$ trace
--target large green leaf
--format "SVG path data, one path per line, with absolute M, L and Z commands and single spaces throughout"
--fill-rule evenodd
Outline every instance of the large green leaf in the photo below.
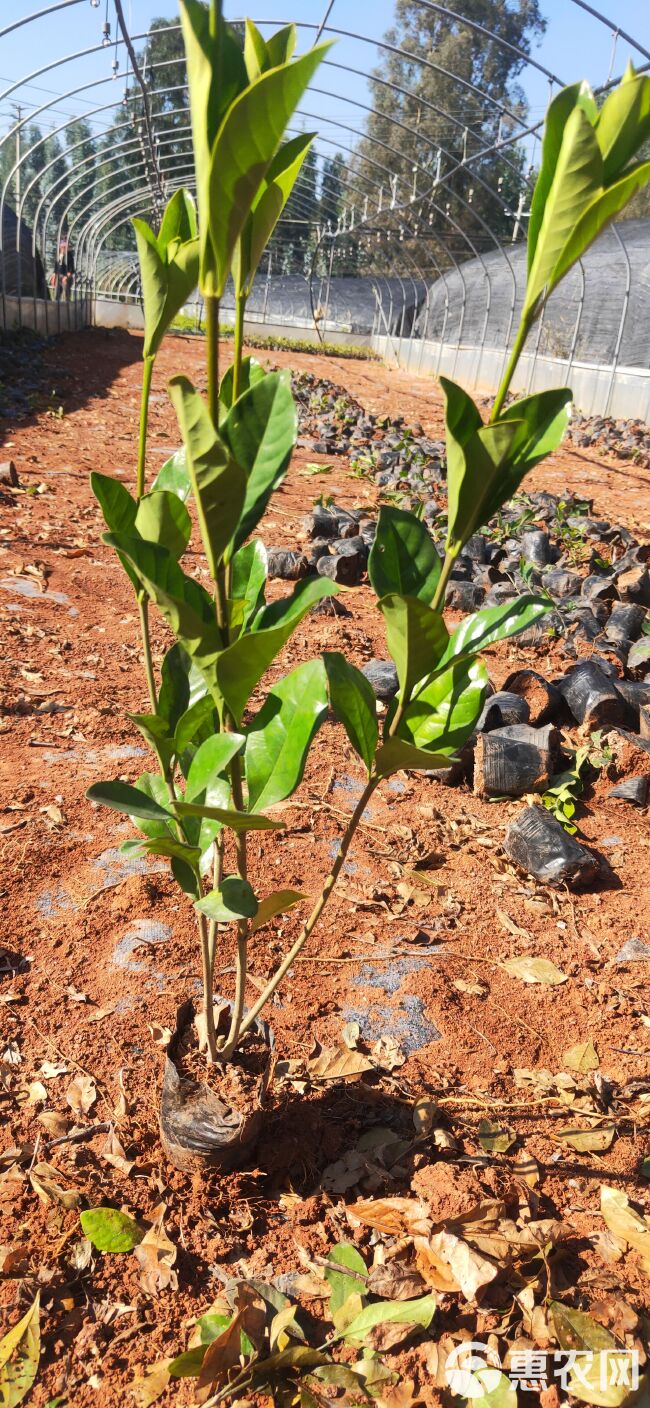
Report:
M 152 484 L 152 490 L 166 490 L 175 494 L 185 503 L 191 491 L 191 485 L 187 469 L 185 447 L 182 446 L 165 462 Z M 120 531 L 115 525 L 113 531 Z
M 231 805 L 231 785 L 225 773 L 234 756 L 243 748 L 245 740 L 243 735 L 221 732 L 206 739 L 197 749 L 188 771 L 184 801 L 227 810 Z M 206 852 L 221 829 L 219 820 L 193 817 L 188 819 L 187 831 L 189 839 L 201 849 L 202 855 Z
M 108 530 L 117 533 L 131 533 L 135 524 L 138 507 L 137 502 L 122 483 L 115 479 L 93 471 L 90 477 L 92 491 L 99 502 Z
M 167 772 L 174 750 L 167 720 L 158 714 L 133 714 L 127 713 L 126 717 L 136 726 L 149 745 L 154 751 L 159 761 L 162 772 Z
M 244 832 L 250 830 L 277 830 L 283 828 L 284 823 L 275 821 L 265 816 L 246 812 L 240 812 L 232 808 L 223 808 L 215 806 L 204 806 L 192 802 L 188 803 L 179 801 L 176 805 L 176 809 L 182 818 L 198 816 L 208 820 L 220 821 L 221 825 L 237 832 Z
M 543 458 L 557 449 L 562 440 L 569 421 L 572 392 L 570 388 L 559 388 L 533 394 L 511 404 L 499 417 L 499 422 L 515 420 L 519 423 L 519 430 L 511 446 L 508 458 L 507 475 L 511 484 L 514 472 L 518 475 L 521 468 L 527 473 Z M 496 511 L 488 503 L 487 520 Z
M 249 882 L 238 875 L 224 877 L 219 888 L 213 890 L 196 902 L 195 908 L 211 920 L 223 924 L 240 919 L 254 919 L 258 909 L 257 899 Z
M 596 135 L 603 160 L 603 181 L 608 184 L 623 172 L 628 163 L 650 138 L 650 78 L 646 75 L 636 74 L 630 63 L 621 82 L 607 97 L 598 115 L 595 125 Z
M 262 607 L 268 568 L 268 559 L 265 545 L 259 540 L 253 540 L 237 550 L 232 559 L 231 574 L 231 614 L 233 618 L 239 616 L 238 627 L 245 626 Z
M 547 193 L 534 254 L 529 271 L 523 316 L 532 311 L 546 288 L 550 291 L 557 281 L 555 274 L 562 252 L 576 225 L 602 184 L 603 163 L 593 125 L 581 106 L 576 106 L 570 113 L 564 126 L 561 145 L 550 188 Z
M 486 668 L 481 660 L 464 660 L 453 663 L 445 670 L 436 674 L 418 691 L 416 697 L 405 707 L 397 734 L 418 748 L 435 749 L 438 753 L 450 755 L 463 745 L 472 732 L 481 712 L 489 679 Z
M 323 661 L 315 660 L 300 665 L 271 689 L 263 706 L 248 728 L 245 759 L 249 806 L 264 808 L 283 800 L 294 792 L 302 778 L 310 745 L 327 712 L 327 686 Z
M 329 1311 L 331 1318 L 335 1316 L 352 1294 L 364 1295 L 367 1288 L 368 1269 L 361 1255 L 355 1246 L 349 1243 L 339 1243 L 327 1255 L 327 1264 L 323 1268 L 323 1275 L 330 1288 Z M 346 1274 L 353 1271 L 354 1275 Z
M 244 470 L 247 478 L 243 510 L 234 536 L 233 550 L 239 547 L 254 529 L 265 509 L 272 492 L 278 487 L 286 472 L 297 435 L 297 417 L 288 374 L 271 373 L 250 385 L 231 408 L 221 428 L 222 435 L 238 465 Z
M 341 653 L 325 651 L 323 657 L 327 678 L 331 708 L 335 716 L 344 727 L 351 744 L 370 773 L 378 739 L 378 732 L 376 702 L 372 687 L 362 672 L 350 664 Z
M 397 736 L 385 738 L 377 753 L 375 761 L 375 769 L 378 776 L 385 776 L 400 770 L 432 769 L 437 770 L 450 767 L 450 757 L 420 748 Z
M 169 383 L 169 393 L 177 415 L 186 453 L 186 462 L 192 485 L 203 544 L 211 575 L 216 579 L 224 552 L 236 528 L 244 503 L 246 484 L 243 470 L 228 453 L 225 445 L 216 433 L 205 402 L 186 377 L 177 375 Z
M 441 560 L 426 525 L 409 512 L 384 505 L 380 507 L 376 535 L 369 555 L 368 573 L 372 587 L 379 599 L 393 593 L 419 598 L 428 604 L 433 599 L 441 571 Z
M 172 820 L 171 813 L 143 791 L 128 784 L 116 780 L 97 783 L 90 786 L 85 794 L 88 799 L 109 807 L 129 816 L 165 823 Z
M 363 1342 L 369 1331 L 382 1324 L 407 1324 L 424 1328 L 429 1326 L 437 1308 L 437 1298 L 434 1292 L 417 1299 L 402 1301 L 382 1301 L 366 1306 L 341 1334 L 347 1340 Z
M 186 549 L 191 535 L 191 520 L 184 503 L 175 493 L 164 490 L 152 490 L 141 498 L 138 504 L 134 527 L 137 533 L 144 539 L 155 543 L 167 549 L 172 557 L 177 560 L 182 556 Z
M 220 297 L 224 292 L 236 243 L 240 236 L 256 193 L 266 174 L 289 121 L 310 81 L 330 46 L 328 42 L 314 47 L 295 61 L 262 74 L 234 99 L 225 115 L 210 154 L 210 186 L 209 209 L 210 237 L 217 273 L 215 292 Z
M 191 114 L 193 151 L 196 175 L 201 253 L 200 283 L 203 293 L 213 294 L 217 292 L 216 265 L 210 238 L 210 192 L 211 154 L 223 116 L 236 95 L 248 82 L 241 45 L 236 33 L 220 17 L 217 36 L 210 35 L 210 14 L 207 6 L 198 0 L 180 0 L 180 11 L 185 49 Z
M 253 632 L 260 632 L 276 626 L 292 624 L 296 625 L 313 606 L 326 597 L 338 594 L 339 586 L 325 578 L 313 577 L 300 581 L 289 596 L 279 598 L 265 606 L 256 614 L 253 623 Z
M 590 121 L 594 122 L 597 112 L 597 106 L 591 89 L 585 81 L 561 89 L 550 104 L 546 113 L 540 167 L 532 200 L 528 231 L 528 253 L 527 260 L 529 273 L 535 253 L 540 229 L 546 204 L 553 181 L 562 145 L 564 129 L 569 116 L 576 107 L 581 107 Z
M 441 615 L 423 602 L 414 597 L 391 594 L 378 603 L 384 617 L 388 649 L 396 665 L 400 687 L 399 698 L 401 702 L 408 698 L 416 684 L 430 675 L 440 660 L 448 644 L 448 633 Z
M 265 378 L 268 374 L 260 362 L 254 356 L 246 356 L 241 359 L 239 378 L 239 395 L 241 395 L 253 385 Z M 234 364 L 232 362 L 224 374 L 220 384 L 219 399 L 222 406 L 226 411 L 230 410 L 233 401 Z
M 108 544 L 117 548 L 134 568 L 139 581 L 149 597 L 158 607 L 186 654 L 190 656 L 202 673 L 219 708 L 223 701 L 218 689 L 216 675 L 216 661 L 223 641 L 215 620 L 213 605 L 208 595 L 198 583 L 184 573 L 164 549 L 138 539 L 110 533 L 103 538 Z
M 158 773 L 144 773 L 137 779 L 136 786 L 137 791 L 146 795 L 165 817 L 157 816 L 145 818 L 141 813 L 129 812 L 129 817 L 135 827 L 150 839 L 154 839 L 163 837 L 167 838 L 175 833 L 173 820 L 169 812 L 170 798 L 168 788 L 162 775 Z
M 450 636 L 448 645 L 440 662 L 441 667 L 452 661 L 472 656 L 501 640 L 509 638 L 537 623 L 551 608 L 552 604 L 547 598 L 525 595 L 496 607 L 486 608 L 465 618 Z
M 181 757 L 191 745 L 197 747 L 217 731 L 216 717 L 213 698 L 206 694 L 199 698 L 182 713 L 176 724 L 173 735 L 173 750 L 177 757 Z
M 448 519 L 447 550 L 456 555 L 475 530 L 486 522 L 494 508 L 487 509 L 497 500 L 501 503 L 511 495 L 510 480 L 515 477 L 515 487 L 526 471 L 525 465 L 520 466 L 517 475 L 507 476 L 510 452 L 519 434 L 523 434 L 521 421 L 507 420 L 467 431 L 467 421 L 476 422 L 469 409 L 474 404 L 457 385 L 442 376 L 440 380 L 446 399 L 446 429 L 448 469 Z M 468 405 L 467 418 L 463 420 L 460 409 L 464 405 Z
M 84 1210 L 80 1215 L 81 1228 L 85 1236 L 98 1251 L 116 1254 L 131 1252 L 144 1238 L 144 1231 L 133 1218 L 117 1209 L 105 1206 Z
M 181 719 L 199 700 L 204 699 L 208 692 L 204 677 L 191 658 L 180 645 L 176 644 L 165 655 L 161 669 L 161 679 L 158 700 L 158 714 L 166 720 L 170 735 L 173 735 Z

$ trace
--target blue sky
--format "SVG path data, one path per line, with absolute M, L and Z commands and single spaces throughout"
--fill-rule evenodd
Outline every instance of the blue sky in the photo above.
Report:
M 118 103 L 124 88 L 123 67 L 116 81 L 111 80 L 112 49 L 102 49 L 32 78 L 30 85 L 0 101 L 0 132 L 11 122 L 12 104 L 19 100 L 28 112 L 41 103 L 52 102 L 52 108 L 38 119 L 47 129 L 100 104 Z M 83 0 L 37 23 L 22 28 L 0 40 L 0 84 L 3 91 L 15 80 L 40 69 L 54 60 L 100 44 L 106 0 L 94 9 L 89 0 Z M 538 61 L 566 82 L 584 76 L 597 85 L 608 77 L 612 53 L 612 30 L 581 11 L 572 0 L 542 0 L 542 8 L 549 21 L 547 35 L 534 53 Z M 319 94 L 304 103 L 306 126 L 312 125 L 314 114 L 330 120 L 322 134 L 346 143 L 354 138 L 336 127 L 337 120 L 360 129 L 364 113 L 347 105 L 346 97 L 367 101 L 366 76 L 378 59 L 374 46 L 341 36 L 332 57 L 362 74 L 361 84 L 341 71 L 329 70 L 319 86 L 334 90 L 330 96 Z M 394 0 L 335 0 L 329 24 L 343 30 L 356 27 L 376 39 L 392 24 Z M 328 0 L 300 0 L 299 5 L 273 0 L 253 0 L 250 11 L 257 20 L 283 23 L 297 12 L 303 24 L 319 25 Z M 633 34 L 650 50 L 650 10 L 639 0 L 600 0 L 601 5 L 615 8 L 617 25 Z M 178 17 L 177 0 L 123 0 L 132 34 L 144 32 L 153 16 Z M 548 80 L 529 66 L 521 80 L 529 100 L 533 119 L 542 115 L 548 95 Z M 19 18 L 43 7 L 44 0 L 13 0 L 2 6 L 1 26 Z M 619 73 L 630 52 L 628 44 L 617 39 L 614 70 Z M 243 11 L 230 0 L 224 0 L 228 18 L 238 18 Z M 63 96 L 78 85 L 97 84 L 76 97 Z M 112 0 L 107 0 L 113 35 L 116 27 Z M 92 119 L 98 131 L 105 125 L 106 113 Z M 314 29 L 302 30 L 303 47 L 313 36 Z

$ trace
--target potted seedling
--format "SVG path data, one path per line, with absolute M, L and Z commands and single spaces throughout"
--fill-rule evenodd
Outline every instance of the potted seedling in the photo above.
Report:
M 122 848 L 169 858 L 173 877 L 195 912 L 202 962 L 202 1003 L 182 1007 L 167 1056 L 161 1111 L 162 1144 L 179 1168 L 228 1167 L 246 1158 L 258 1129 L 272 1041 L 261 1015 L 311 935 L 339 877 L 358 824 L 376 788 L 395 771 L 447 767 L 476 727 L 489 679 L 479 651 L 540 621 L 549 601 L 532 595 L 472 615 L 450 632 L 444 620 L 445 588 L 454 563 L 471 535 L 512 496 L 528 470 L 559 445 L 569 417 L 570 390 L 544 391 L 503 408 L 526 333 L 550 291 L 598 232 L 648 176 L 649 164 L 631 165 L 635 151 L 649 134 L 650 80 L 629 73 L 599 111 L 584 85 L 562 91 L 549 111 L 530 234 L 531 279 L 517 344 L 487 426 L 467 393 L 445 379 L 449 512 L 444 561 L 422 521 L 401 509 L 382 507 L 368 571 L 400 684 L 380 733 L 374 696 L 366 678 L 337 651 L 303 662 L 274 684 L 254 708 L 250 699 L 307 611 L 337 585 L 319 576 L 299 582 L 289 596 L 266 603 L 266 552 L 255 530 L 289 466 L 298 428 L 289 377 L 243 356 L 243 311 L 254 271 L 298 175 L 310 138 L 286 139 L 287 126 L 328 45 L 294 59 L 293 25 L 267 40 L 247 21 L 244 44 L 222 19 L 219 5 L 180 0 L 190 95 L 198 206 L 199 283 L 206 310 L 207 400 L 180 374 L 168 385 L 184 444 L 145 494 L 141 475 L 136 498 L 113 478 L 92 476 L 112 545 L 139 598 L 159 610 L 174 639 L 156 673 L 147 635 L 143 636 L 150 708 L 129 716 L 153 750 L 157 766 L 130 785 L 117 780 L 93 784 L 87 796 L 130 817 L 140 835 Z M 282 827 L 272 808 L 292 796 L 302 779 L 310 745 L 329 711 L 343 728 L 365 771 L 365 782 L 317 898 L 286 889 L 260 895 L 249 862 L 248 834 Z M 297 905 L 309 906 L 300 932 L 253 1003 L 246 1006 L 248 949 L 255 933 Z M 237 296 L 237 333 L 233 366 L 219 377 L 219 302 L 232 272 Z M 193 526 L 185 501 L 191 498 L 210 582 L 207 589 L 180 566 Z M 236 980 L 231 1001 L 214 995 L 214 970 L 231 930 L 236 938 Z M 177 298 L 163 302 L 155 285 L 163 323 Z M 152 282 L 143 279 L 146 325 Z M 139 241 L 145 261 L 154 236 Z

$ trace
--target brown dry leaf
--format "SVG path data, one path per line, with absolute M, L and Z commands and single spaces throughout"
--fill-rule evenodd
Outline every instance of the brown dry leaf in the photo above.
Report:
M 159 1399 L 170 1383 L 170 1376 L 167 1366 L 168 1361 L 165 1360 L 146 1370 L 143 1377 L 134 1379 L 129 1386 L 129 1390 L 133 1395 L 139 1408 L 148 1408 Z
M 259 1347 L 262 1343 L 266 1318 L 266 1307 L 264 1302 L 251 1286 L 244 1282 L 238 1285 L 235 1306 L 235 1314 L 229 1326 L 208 1346 L 197 1383 L 196 1401 L 202 1404 L 209 1396 L 213 1386 L 218 1386 L 227 1376 L 231 1369 L 239 1364 L 241 1336 L 242 1329 L 254 1346 Z
M 514 1172 L 519 1177 L 531 1188 L 538 1187 L 540 1180 L 540 1168 L 538 1163 L 534 1157 L 524 1148 L 520 1152 L 514 1162 Z
M 125 1151 L 112 1126 L 100 1152 L 101 1158 L 128 1177 L 134 1166 L 134 1161 L 127 1160 Z
M 578 1152 L 582 1153 L 607 1151 L 611 1146 L 616 1133 L 615 1125 L 610 1122 L 602 1125 L 580 1128 L 576 1126 L 569 1126 L 556 1132 L 554 1137 Z
M 567 981 L 567 975 L 560 971 L 551 960 L 543 958 L 537 958 L 530 955 L 520 955 L 510 959 L 504 960 L 501 965 L 510 975 L 518 978 L 528 984 L 540 984 L 552 986 L 559 985 Z
M 375 1065 L 389 1072 L 402 1066 L 407 1059 L 395 1039 L 391 1037 L 382 1037 L 373 1047 L 371 1051 L 372 1060 Z
M 134 1249 L 134 1254 L 141 1268 L 140 1283 L 143 1289 L 151 1296 L 155 1296 L 165 1289 L 176 1290 L 178 1285 L 177 1275 L 173 1268 L 177 1254 L 177 1250 L 164 1231 L 161 1223 L 148 1230 L 142 1240 Z
M 38 1118 L 52 1138 L 61 1138 L 67 1133 L 70 1127 L 70 1121 L 68 1117 L 57 1111 L 44 1111 L 39 1114 Z
M 599 1065 L 599 1058 L 591 1038 L 585 1041 L 577 1044 L 566 1050 L 561 1059 L 562 1066 L 571 1071 L 583 1073 L 598 1069 Z
M 172 1031 L 168 1027 L 155 1023 L 149 1023 L 148 1027 L 155 1044 L 160 1046 L 166 1049 L 172 1037 Z
M 66 989 L 66 996 L 72 1001 L 83 1003 L 88 1003 L 89 999 L 87 995 L 74 987 L 73 985 L 69 985 Z
M 348 1022 L 344 1028 L 342 1035 L 343 1042 L 348 1049 L 355 1050 L 357 1046 L 360 1036 L 360 1026 L 358 1022 Z
M 374 1402 L 381 1408 L 416 1408 L 425 1402 L 416 1390 L 413 1379 L 407 1379 L 388 1389 L 378 1396 L 373 1394 Z
M 82 1195 L 80 1191 L 75 1189 L 66 1189 L 55 1180 L 61 1176 L 59 1170 L 46 1163 L 37 1163 L 29 1172 L 29 1179 L 40 1200 L 44 1203 L 52 1201 L 58 1202 L 66 1209 L 75 1208 L 82 1200 Z
M 414 1299 L 426 1293 L 427 1284 L 415 1265 L 406 1262 L 403 1257 L 394 1257 L 389 1261 L 375 1265 L 370 1270 L 367 1281 L 368 1292 L 381 1298 L 396 1301 Z
M 448 1266 L 463 1295 L 468 1302 L 475 1303 L 478 1293 L 499 1274 L 499 1265 L 483 1256 L 472 1248 L 468 1243 L 447 1230 L 433 1234 L 429 1240 L 429 1250 L 441 1261 Z
M 431 1131 L 437 1110 L 436 1102 L 429 1097 L 420 1097 L 415 1102 L 412 1113 L 413 1123 L 416 1133 L 420 1137 L 428 1135 Z
M 426 1236 L 414 1237 L 414 1245 L 416 1253 L 416 1266 L 427 1286 L 441 1293 L 456 1293 L 460 1291 L 460 1287 L 447 1262 L 439 1257 L 433 1250 Z
M 87 1019 L 89 1023 L 96 1023 L 101 1021 L 115 1012 L 116 1008 L 115 1003 L 104 1007 L 96 1009 L 89 1014 Z
M 40 1073 L 44 1079 L 54 1079 L 68 1073 L 68 1068 L 65 1062 L 56 1062 L 44 1061 L 40 1068 Z
M 87 1114 L 97 1098 L 97 1093 L 95 1083 L 92 1077 L 84 1074 L 79 1074 L 72 1081 L 66 1092 L 66 1101 L 76 1115 Z
M 453 979 L 453 985 L 458 991 L 479 997 L 485 997 L 489 991 L 488 985 L 484 982 L 478 979 L 471 982 L 466 981 L 460 978 Z
M 307 1071 L 311 1080 L 322 1080 L 326 1081 L 339 1079 L 353 1081 L 360 1079 L 365 1072 L 374 1069 L 373 1062 L 360 1053 L 344 1047 L 335 1050 L 324 1048 L 317 1042 L 315 1050 L 307 1063 Z
M 528 942 L 533 942 L 533 935 L 527 930 L 517 925 L 504 910 L 497 909 L 496 914 L 503 929 L 510 934 L 516 937 L 522 937 Z
M 48 1093 L 45 1087 L 41 1081 L 35 1080 L 29 1083 L 26 1103 L 30 1105 L 36 1105 L 45 1103 L 48 1098 Z
M 601 1211 L 607 1227 L 617 1240 L 632 1247 L 639 1252 L 644 1270 L 650 1274 L 650 1223 L 630 1206 L 628 1198 L 623 1191 L 604 1185 L 601 1189 Z
M 120 1068 L 117 1075 L 119 1094 L 113 1111 L 114 1119 L 119 1120 L 126 1117 L 130 1112 L 130 1108 L 127 1098 L 124 1083 L 123 1074 L 123 1068 Z
M 401 1197 L 387 1199 L 359 1200 L 347 1210 L 353 1224 L 355 1219 L 381 1233 L 394 1236 L 409 1235 L 427 1236 L 430 1230 L 431 1224 L 426 1205 L 418 1200 Z

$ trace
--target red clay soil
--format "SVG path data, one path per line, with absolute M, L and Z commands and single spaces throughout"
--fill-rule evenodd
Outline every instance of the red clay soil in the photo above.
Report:
M 164 1161 L 156 1129 L 163 1058 L 159 1029 L 173 1026 L 177 1005 L 196 992 L 200 966 L 192 914 L 160 862 L 127 862 L 117 849 L 130 830 L 120 817 L 84 800 L 90 782 L 117 775 L 131 782 L 150 765 L 140 737 L 124 715 L 147 707 L 136 616 L 130 585 L 100 538 L 103 525 L 88 484 L 92 468 L 133 482 L 141 368 L 138 338 L 90 331 L 60 341 L 46 355 L 63 398 L 64 416 L 39 413 L 9 428 L 0 458 L 14 458 L 22 486 L 44 492 L 6 497 L 1 507 L 0 616 L 2 623 L 2 942 L 10 956 L 0 977 L 2 1146 L 24 1151 L 0 1162 L 0 1332 L 15 1322 L 41 1287 L 43 1346 L 41 1370 L 29 1401 L 42 1406 L 58 1393 L 77 1408 L 121 1406 L 135 1373 L 186 1348 L 193 1317 L 204 1312 L 228 1275 L 278 1276 L 346 1239 L 368 1246 L 368 1234 L 349 1226 L 342 1205 L 368 1194 L 422 1194 L 441 1223 L 486 1197 L 511 1199 L 521 1151 L 538 1161 L 540 1215 L 561 1217 L 568 1228 L 559 1288 L 570 1300 L 579 1281 L 583 1306 L 613 1291 L 640 1312 L 647 1304 L 647 1277 L 634 1250 L 610 1265 L 592 1239 L 605 1228 L 599 1210 L 600 1183 L 612 1184 L 643 1204 L 650 1060 L 648 961 L 617 962 L 616 954 L 631 937 L 649 941 L 649 813 L 607 798 L 615 765 L 587 796 L 579 817 L 580 837 L 609 860 L 608 876 L 586 891 L 549 891 L 516 872 L 501 849 L 505 828 L 523 804 L 479 801 L 469 789 L 401 773 L 377 791 L 320 928 L 269 1011 L 280 1061 L 306 1059 L 316 1041 L 337 1046 L 347 1021 L 358 1021 L 373 1041 L 389 1030 L 410 1055 L 389 1077 L 340 1087 L 281 1085 L 252 1169 L 210 1180 L 176 1174 Z M 251 841 L 251 870 L 257 892 L 288 886 L 315 895 L 361 783 L 360 766 L 339 727 L 328 721 L 315 741 L 299 797 L 281 810 L 287 831 Z M 82 1195 L 81 1207 L 111 1204 L 145 1220 L 163 1203 L 165 1232 L 177 1249 L 177 1285 L 146 1293 L 133 1256 L 98 1256 L 84 1268 L 77 1211 L 34 1187 L 29 1166 L 53 1165 L 55 1182 Z M 397 413 L 439 435 L 442 410 L 435 384 L 369 363 L 278 353 L 272 364 L 306 369 L 342 385 L 369 410 Z M 596 512 L 643 531 L 650 519 L 650 474 L 573 451 L 558 454 L 531 477 L 532 486 L 593 497 Z M 550 1102 L 547 1076 L 515 1076 L 515 1071 L 562 1073 L 564 1051 L 591 1037 L 601 1064 L 596 1076 L 577 1077 L 618 1127 L 609 1152 L 578 1154 L 556 1137 L 576 1113 Z M 323 648 L 343 650 L 356 665 L 386 653 L 382 625 L 368 586 L 345 594 L 351 617 L 307 616 L 269 676 L 272 680 Z M 335 459 L 326 479 L 300 475 L 314 453 L 300 451 L 260 530 L 267 545 L 292 543 L 320 489 L 344 506 L 373 506 L 377 492 Z M 412 1130 L 411 1106 L 422 1095 L 436 1103 L 435 1129 L 411 1151 L 399 1176 L 340 1191 L 329 1166 L 347 1157 L 370 1125 Z M 203 386 L 203 343 L 180 338 L 166 341 L 156 367 L 150 434 L 150 476 L 177 445 L 176 423 L 163 388 L 172 372 L 185 371 Z M 301 910 L 253 939 L 249 1001 L 300 928 Z M 523 650 L 516 641 L 488 653 L 494 683 L 524 661 L 550 674 L 562 669 L 548 645 Z M 567 979 L 557 987 L 525 984 L 498 965 L 520 954 L 552 959 Z M 437 1401 L 426 1367 L 438 1321 L 420 1345 L 388 1360 L 413 1379 L 425 1402 Z M 485 1155 L 477 1138 L 479 1120 L 506 1120 L 518 1138 L 509 1153 Z M 89 1140 L 51 1146 L 54 1112 L 102 1128 Z M 86 1113 L 74 1115 L 66 1094 L 77 1076 L 91 1077 L 97 1095 Z M 226 939 L 218 963 L 221 990 L 233 995 L 233 945 Z M 130 1169 L 106 1161 L 107 1126 L 113 1125 Z M 189 1380 L 160 1398 L 162 1405 L 192 1402 Z M 158 620 L 152 631 L 158 660 L 170 642 Z M 498 1315 L 467 1322 L 485 1335 Z

